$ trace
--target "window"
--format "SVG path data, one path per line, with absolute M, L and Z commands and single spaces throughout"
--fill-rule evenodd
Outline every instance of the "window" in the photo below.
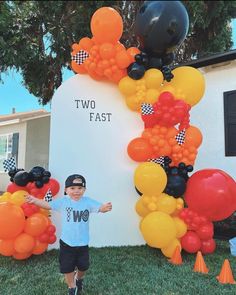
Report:
M 225 135 L 225 156 L 236 156 L 236 90 L 232 91 L 224 92 L 224 115 Z
M 0 172 L 4 172 L 3 163 L 3 162 L 5 159 L 9 159 L 10 157 L 14 157 L 17 164 L 18 154 L 18 149 L 19 133 L 10 133 L 8 134 L 4 134 L 0 135 Z

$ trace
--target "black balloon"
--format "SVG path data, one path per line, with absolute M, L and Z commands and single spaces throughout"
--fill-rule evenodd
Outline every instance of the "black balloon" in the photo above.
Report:
M 13 181 L 16 185 L 21 186 L 26 186 L 28 183 L 30 179 L 29 177 L 29 173 L 25 171 L 18 171 L 14 176 Z
M 169 53 L 165 55 L 162 56 L 162 64 L 164 65 L 168 65 L 172 63 L 175 57 L 175 55 L 172 51 L 171 53 Z
M 145 72 L 145 67 L 142 65 L 135 62 L 136 63 L 132 63 L 127 69 L 127 73 L 129 77 L 135 80 L 139 80 L 140 79 L 144 76 Z
M 149 58 L 148 69 L 153 68 L 157 69 L 161 69 L 162 65 L 162 58 L 158 57 L 151 57 Z
M 50 178 L 51 177 L 51 173 L 48 171 L 44 171 L 43 174 L 43 176 L 49 177 Z
M 32 176 L 33 180 L 40 180 L 43 176 L 43 174 L 45 170 L 44 168 L 39 166 L 36 166 L 32 168 L 30 172 L 30 173 Z
M 186 189 L 186 183 L 184 179 L 184 178 L 178 175 L 168 175 L 168 178 L 166 187 L 164 191 L 166 193 L 170 195 L 175 197 L 179 197 L 183 196 L 184 193 Z
M 49 182 L 50 178 L 48 176 L 45 176 L 42 178 L 42 182 L 45 184 Z
M 141 50 L 145 51 L 149 55 L 147 56 L 160 57 L 165 56 L 170 53 L 174 51 L 184 40 L 187 34 L 189 26 L 189 21 L 188 14 L 183 4 L 179 1 L 145 1 L 143 5 L 140 8 L 136 18 L 135 25 L 135 32 L 138 39 L 140 43 Z
M 42 188 L 44 184 L 41 180 L 37 180 L 36 182 L 35 180 L 35 186 L 38 188 Z

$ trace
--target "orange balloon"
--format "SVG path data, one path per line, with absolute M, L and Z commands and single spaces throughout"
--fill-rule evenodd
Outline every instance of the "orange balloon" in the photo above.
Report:
M 80 65 L 75 62 L 76 61 L 71 61 L 71 67 L 74 72 L 79 74 L 83 74 L 87 73 L 87 71 L 82 63 L 81 65 Z
M 140 52 L 141 51 L 137 48 L 135 47 L 131 47 L 127 49 L 127 53 L 129 54 L 131 63 L 135 62 L 135 55 L 139 54 Z
M 84 50 L 89 52 L 92 47 L 94 44 L 94 43 L 90 38 L 86 37 L 85 37 L 81 39 L 80 38 L 79 45 L 81 48 L 81 49 L 85 49 Z M 77 46 L 76 48 L 78 48 Z
M 185 145 L 189 145 L 188 146 L 192 145 L 196 147 L 199 147 L 201 145 L 203 137 L 201 132 L 198 128 L 194 126 L 190 126 L 190 127 L 186 129 L 185 140 Z
M 114 9 L 110 7 L 102 7 L 95 12 L 92 17 L 90 27 L 91 27 L 91 31 L 97 42 L 101 44 L 106 42 L 113 43 L 113 44 L 119 41 L 123 32 L 123 22 L 121 17 L 119 13 Z
M 126 51 L 121 51 L 115 55 L 117 56 L 115 57 L 117 66 L 121 69 L 125 69 L 131 64 L 130 57 Z
M 19 253 L 24 253 L 31 252 L 35 245 L 35 239 L 30 235 L 26 233 L 22 233 L 15 239 L 14 244 L 15 251 Z
M 11 240 L 0 240 L 0 254 L 4 256 L 11 256 L 15 253 L 14 244 L 14 239 L 9 239 Z
M 114 57 L 116 53 L 116 50 L 113 44 L 109 43 L 102 43 L 104 44 L 100 45 L 99 51 L 100 55 L 102 58 L 103 59 L 109 59 Z
M 43 243 L 36 239 L 34 248 L 33 249 L 32 254 L 37 255 L 39 255 L 45 252 L 48 246 L 48 244 L 47 243 Z
M 18 260 L 22 260 L 26 259 L 30 257 L 32 253 L 14 253 L 13 257 Z
M 46 216 L 40 213 L 36 213 L 27 218 L 25 225 L 24 232 L 34 237 L 36 237 L 42 234 L 46 229 L 49 224 L 48 219 Z
M 10 239 L 14 238 L 20 234 L 23 230 L 25 223 L 25 218 L 23 210 L 18 206 L 14 204 L 10 203 L 6 202 L 8 203 L 0 203 L 0 239 Z
M 152 147 L 149 143 L 145 138 L 139 137 L 140 138 L 136 138 L 131 141 L 128 146 L 127 149 L 128 154 L 131 159 L 138 162 L 143 162 L 151 158 L 153 151 Z

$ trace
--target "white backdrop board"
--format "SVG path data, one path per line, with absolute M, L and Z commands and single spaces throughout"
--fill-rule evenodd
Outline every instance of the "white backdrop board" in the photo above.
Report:
M 140 136 L 144 128 L 140 114 L 133 112 L 126 106 L 125 101 L 119 91 L 118 86 L 104 82 L 98 82 L 87 76 L 75 75 L 60 86 L 53 98 L 51 116 L 49 170 L 54 178 L 60 182 L 61 188 L 58 196 L 63 195 L 64 187 L 64 182 L 68 175 L 76 173 L 83 175 L 87 181 L 87 188 L 86 195 L 104 203 L 110 201 L 113 205 L 113 210 L 105 214 L 92 214 L 90 220 L 90 245 L 95 247 L 108 246 L 135 245 L 145 244 L 139 229 L 139 217 L 135 210 L 135 204 L 139 196 L 135 190 L 133 179 L 135 168 L 139 165 L 128 157 L 127 146 L 132 139 Z M 61 231 L 59 214 L 53 212 L 52 219 L 57 228 L 57 237 Z M 58 242 L 51 246 L 58 248 Z

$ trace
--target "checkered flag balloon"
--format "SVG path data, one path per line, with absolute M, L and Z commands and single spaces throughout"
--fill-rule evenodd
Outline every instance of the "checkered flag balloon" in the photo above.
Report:
M 51 202 L 52 200 L 53 195 L 52 194 L 51 190 L 49 189 L 44 197 L 44 200 L 47 202 Z
M 4 172 L 5 170 L 5 172 L 9 172 L 11 170 L 15 170 L 17 169 L 16 164 L 15 158 L 13 157 L 10 158 L 3 161 Z
M 85 50 L 81 50 L 78 52 L 74 55 L 73 54 L 71 58 L 72 60 L 73 61 L 74 61 L 79 65 L 83 64 L 84 62 L 89 56 L 88 52 L 84 51 Z
M 162 156 L 158 158 L 154 158 L 148 159 L 149 162 L 153 162 L 162 166 L 164 166 L 164 156 Z
M 141 114 L 144 115 L 150 115 L 154 113 L 154 111 L 152 105 L 147 103 L 142 103 L 141 106 Z
M 185 141 L 185 138 L 186 130 L 184 129 L 180 131 L 175 137 L 176 140 L 179 145 L 183 145 Z

